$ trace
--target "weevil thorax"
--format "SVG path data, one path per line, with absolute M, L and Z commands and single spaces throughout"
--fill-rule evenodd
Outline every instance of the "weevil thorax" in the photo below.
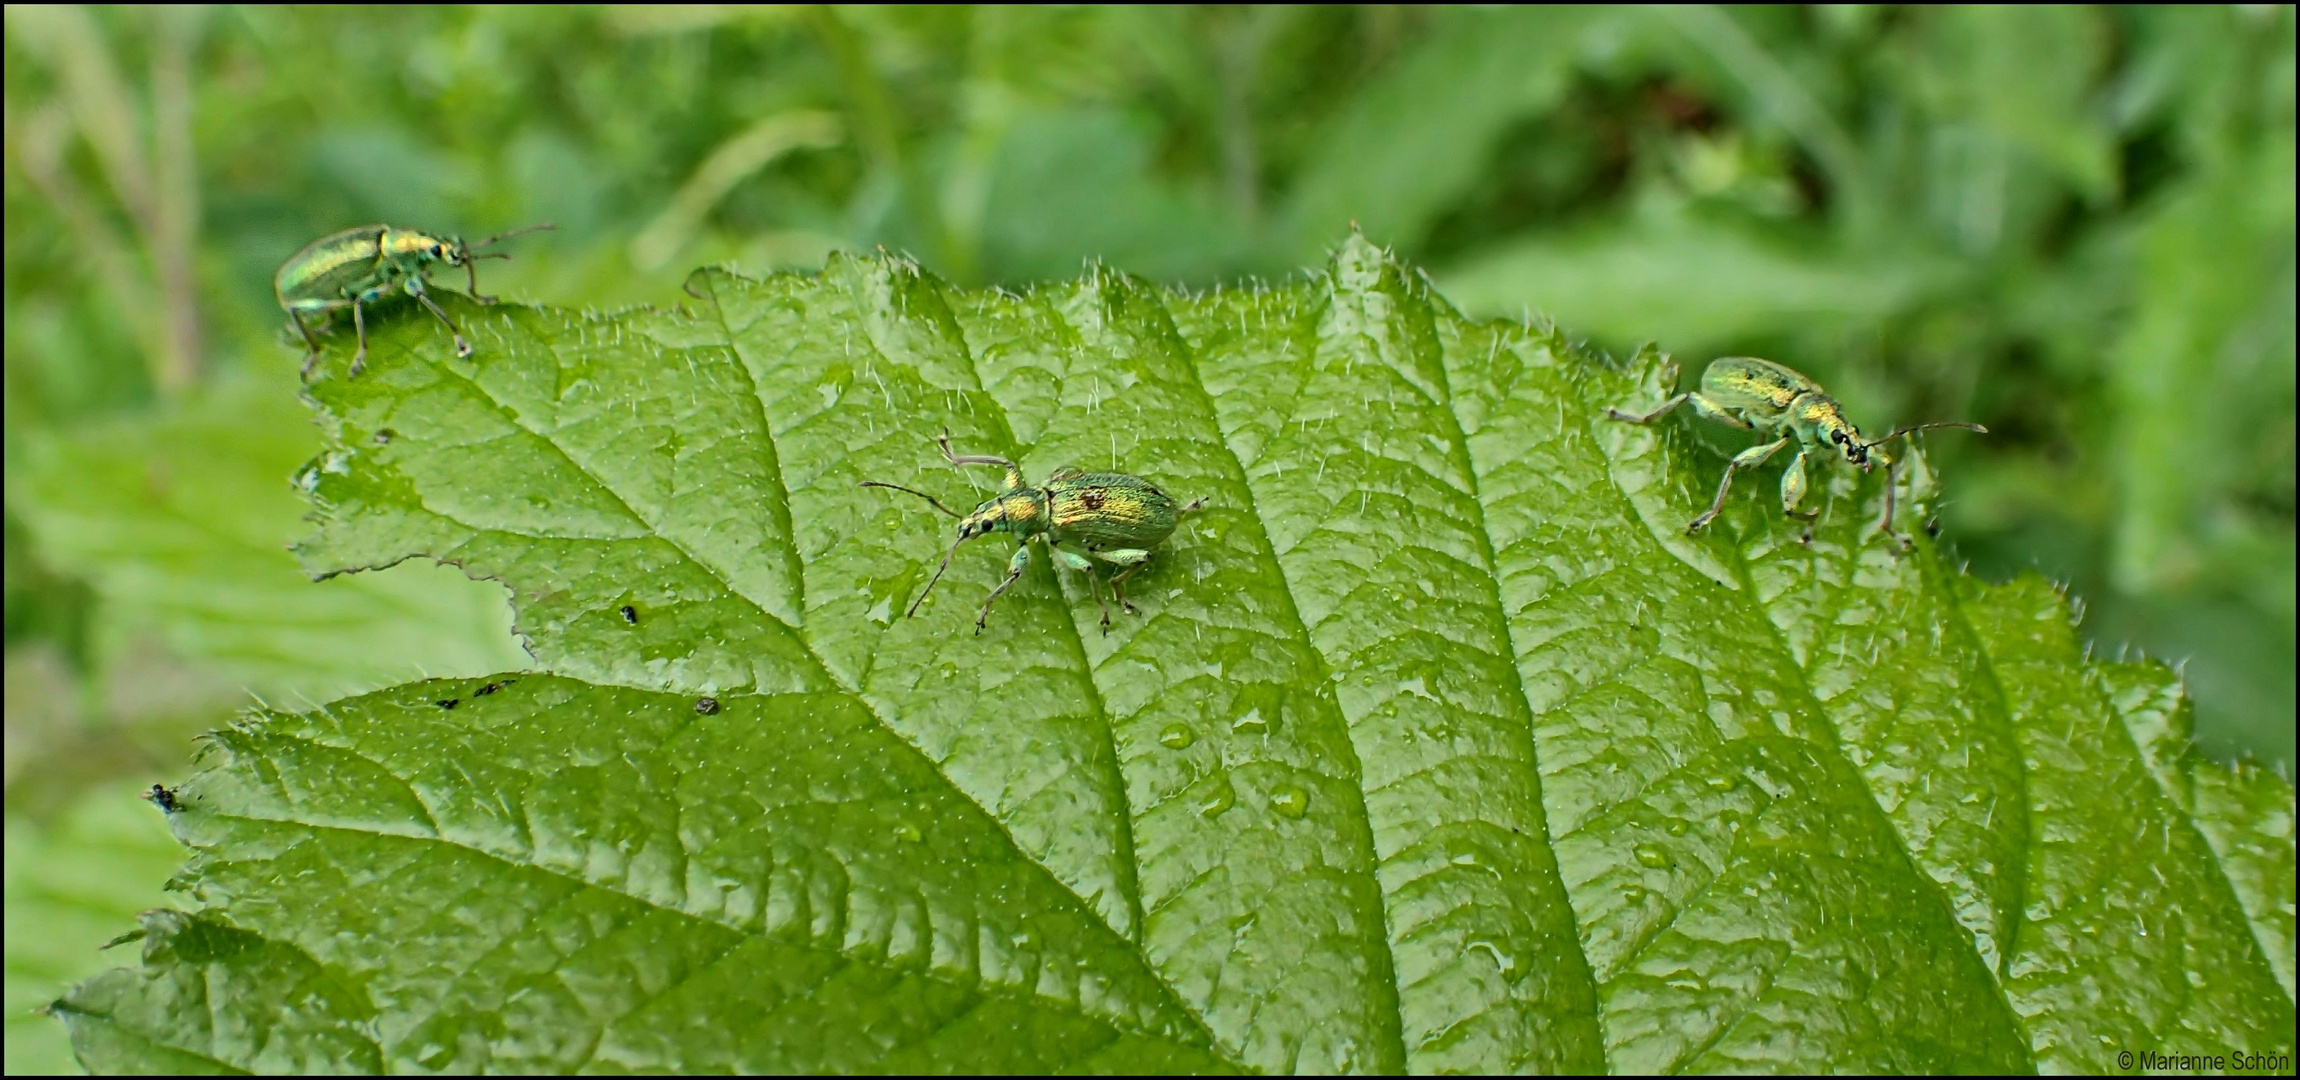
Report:
M 412 260 L 419 263 L 441 262 L 452 267 L 460 267 L 470 261 L 469 247 L 460 238 L 435 236 L 418 230 L 387 228 L 379 242 L 380 253 L 386 258 L 401 262 Z
M 1048 497 L 1043 490 L 1026 487 L 1016 487 L 980 504 L 974 511 L 962 519 L 958 527 L 959 540 L 964 540 L 992 533 L 1004 533 L 1026 537 L 1045 531 L 1048 526 Z
M 1808 441 L 1834 447 L 1848 463 L 1865 470 L 1891 462 L 1882 450 L 1869 445 L 1857 427 L 1846 418 L 1839 403 L 1825 394 L 1815 391 L 1800 396 L 1791 407 L 1791 421 Z

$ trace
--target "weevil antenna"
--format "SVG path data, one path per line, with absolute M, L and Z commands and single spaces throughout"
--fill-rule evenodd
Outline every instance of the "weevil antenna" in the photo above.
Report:
M 906 612 L 906 617 L 914 617 L 917 610 L 930 593 L 950 564 L 957 549 L 968 537 L 962 536 L 955 541 L 926 587 Z
M 1025 487 L 1023 475 L 1017 464 L 1005 458 L 983 455 L 956 455 L 952 449 L 947 426 L 937 440 L 942 453 L 948 462 L 954 466 L 988 465 L 1002 468 L 1006 473 L 1006 480 L 1009 490 Z
M 1864 448 L 1873 448 L 1897 438 L 1922 430 L 1953 427 L 1968 429 L 1980 433 L 1987 434 L 1989 429 L 1979 423 L 1956 421 L 1919 424 L 1896 429 L 1885 436 L 1859 444 Z
M 471 249 L 486 247 L 503 240 L 530 232 L 555 230 L 555 223 L 545 222 L 515 229 L 500 233 L 468 246 Z
M 962 514 L 942 504 L 936 497 L 921 491 L 890 483 L 866 480 L 861 482 L 861 486 L 883 488 L 904 492 L 923 498 L 940 511 L 954 518 L 964 518 Z

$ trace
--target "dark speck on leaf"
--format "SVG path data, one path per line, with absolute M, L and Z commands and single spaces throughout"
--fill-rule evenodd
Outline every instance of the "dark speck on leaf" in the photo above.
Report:
M 503 688 L 503 684 L 495 682 L 489 682 L 474 691 L 474 696 L 484 696 L 492 694 Z
M 720 705 L 716 698 L 710 697 L 703 697 L 697 700 L 694 707 L 696 712 L 702 715 L 714 715 L 719 711 Z
M 383 428 L 375 432 L 372 438 L 374 443 L 379 446 L 388 445 L 396 438 L 396 432 L 389 428 Z
M 173 814 L 182 808 L 177 792 L 160 784 L 154 784 L 149 791 L 142 793 L 141 797 L 151 802 L 164 812 Z
M 1938 517 L 1928 519 L 1925 526 L 1928 536 L 1936 538 L 1940 535 L 1941 527 Z
M 436 703 L 440 708 L 452 710 L 460 704 L 460 699 L 452 698 L 437 701 Z
M 619 610 L 620 615 L 627 624 L 634 625 L 638 623 L 638 615 L 634 607 L 629 605 L 624 605 Z

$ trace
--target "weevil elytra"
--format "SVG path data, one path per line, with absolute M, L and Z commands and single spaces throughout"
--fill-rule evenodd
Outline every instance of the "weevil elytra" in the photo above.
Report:
M 435 264 L 466 268 L 471 299 L 485 305 L 496 300 L 478 293 L 475 263 L 482 258 L 510 258 L 501 252 L 477 251 L 516 234 L 555 228 L 546 223 L 502 233 L 477 243 L 382 224 L 351 228 L 316 240 L 288 259 L 275 274 L 275 292 L 281 307 L 288 312 L 309 350 L 302 369 L 307 377 L 319 355 L 320 347 L 304 316 L 329 316 L 348 307 L 352 313 L 359 344 L 349 371 L 354 378 L 363 371 L 367 347 L 363 306 L 383 298 L 396 288 L 405 290 L 442 322 L 453 335 L 458 357 L 468 357 L 473 350 L 457 326 L 426 293 L 427 275 Z
M 1800 444 L 1780 487 L 1784 514 L 1811 522 L 1820 513 L 1798 511 L 1808 490 L 1807 457 L 1813 450 L 1838 452 L 1844 461 L 1866 472 L 1878 464 L 1887 468 L 1884 518 L 1879 530 L 1907 547 L 1913 542 L 1893 530 L 1895 462 L 1881 447 L 1885 443 L 1928 428 L 1959 427 L 1986 434 L 1983 425 L 1959 421 L 1920 424 L 1896 429 L 1880 438 L 1869 441 L 1845 416 L 1839 403 L 1812 379 L 1785 366 L 1753 357 L 1728 357 L 1716 359 L 1704 370 L 1700 390 L 1678 394 L 1647 413 L 1633 414 L 1609 407 L 1606 414 L 1614 420 L 1643 424 L 1659 419 L 1681 404 L 1688 404 L 1703 418 L 1779 437 L 1743 451 L 1730 460 L 1710 507 L 1687 524 L 1688 534 L 1699 532 L 1720 513 L 1736 472 L 1757 467 L 1794 441 Z M 1812 537 L 1809 524 L 1802 540 Z
M 1118 569 L 1108 583 L 1113 596 L 1128 615 L 1137 612 L 1123 592 L 1123 582 L 1146 566 L 1155 549 L 1173 534 L 1181 517 L 1204 507 L 1204 498 L 1182 506 L 1150 482 L 1135 475 L 1113 472 L 1087 472 L 1070 466 L 1051 473 L 1042 485 L 1030 485 L 1015 462 L 992 456 L 955 455 L 947 431 L 936 439 L 944 457 L 953 466 L 985 465 L 1005 469 L 1006 489 L 965 515 L 951 509 L 930 494 L 892 483 L 865 480 L 861 486 L 885 488 L 920 496 L 942 513 L 958 519 L 957 537 L 928 584 L 905 614 L 912 617 L 950 564 L 959 546 L 975 537 L 1001 532 L 1014 537 L 1018 547 L 1009 561 L 1007 575 L 986 597 L 976 621 L 977 634 L 984 629 L 992 603 L 1019 579 L 1029 562 L 1029 540 L 1042 539 L 1059 567 L 1086 572 L 1089 590 L 1101 611 L 1101 627 L 1108 633 L 1111 612 L 1095 586 L 1094 563 L 1099 562 Z

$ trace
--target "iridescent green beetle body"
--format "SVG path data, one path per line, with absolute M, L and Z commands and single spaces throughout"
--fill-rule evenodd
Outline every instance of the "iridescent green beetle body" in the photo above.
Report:
M 1090 591 L 1101 610 L 1101 625 L 1107 633 L 1111 613 L 1094 586 L 1093 566 L 1098 562 L 1119 570 L 1108 582 L 1113 596 L 1129 615 L 1137 612 L 1123 593 L 1123 582 L 1147 565 L 1154 550 L 1173 534 L 1181 517 L 1203 507 L 1203 498 L 1182 507 L 1148 480 L 1129 474 L 1063 468 L 1049 475 L 1043 485 L 1029 485 L 1017 464 L 999 457 L 955 455 L 946 432 L 937 440 L 944 456 L 952 465 L 990 465 L 1006 470 L 1006 489 L 964 515 L 948 507 L 931 495 L 892 483 L 865 480 L 862 486 L 887 488 L 920 496 L 944 513 L 959 519 L 957 538 L 934 575 L 906 613 L 914 615 L 950 563 L 958 547 L 969 539 L 996 533 L 1013 537 L 1018 547 L 1009 561 L 1007 577 L 986 597 L 976 623 L 978 633 L 984 628 L 992 603 L 1021 576 L 1029 562 L 1029 540 L 1042 539 L 1059 566 L 1087 573 Z
M 1846 463 L 1866 471 L 1880 464 L 1887 468 L 1885 515 L 1879 530 L 1908 546 L 1911 541 L 1893 531 L 1895 462 L 1881 447 L 1884 443 L 1922 429 L 1955 426 L 1985 433 L 1987 428 L 1968 422 L 1931 423 L 1897 429 L 1878 439 L 1868 441 L 1844 415 L 1841 405 L 1814 380 L 1783 365 L 1750 356 L 1715 359 L 1703 373 L 1700 390 L 1676 395 L 1648 413 L 1634 414 L 1607 408 L 1610 419 L 1640 424 L 1649 423 L 1688 403 L 1699 416 L 1736 427 L 1779 437 L 1743 451 L 1730 461 L 1711 506 L 1687 525 L 1687 533 L 1699 532 L 1720 514 L 1735 471 L 1756 468 L 1793 441 L 1800 447 L 1782 479 L 1781 492 L 1784 514 L 1811 521 L 1819 511 L 1799 512 L 1808 489 L 1807 459 L 1812 450 L 1839 454 Z M 1810 540 L 1810 527 L 1802 538 Z
M 349 373 L 355 377 L 362 372 L 367 351 L 363 308 L 396 290 L 404 290 L 438 318 L 453 334 L 458 356 L 469 356 L 472 350 L 459 328 L 426 293 L 427 275 L 435 264 L 466 268 L 472 300 L 491 305 L 495 299 L 477 293 L 475 261 L 484 258 L 509 258 L 503 253 L 474 253 L 478 249 L 519 233 L 553 227 L 546 223 L 498 235 L 472 245 L 462 240 L 379 224 L 348 229 L 316 240 L 287 260 L 275 274 L 275 295 L 307 344 L 306 376 L 321 351 L 305 316 L 328 318 L 347 308 L 352 312 L 359 343 Z

